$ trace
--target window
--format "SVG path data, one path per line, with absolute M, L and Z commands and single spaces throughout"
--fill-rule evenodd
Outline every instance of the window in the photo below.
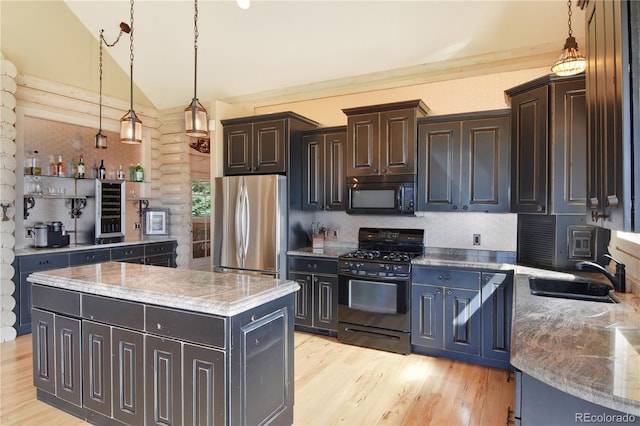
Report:
M 194 180 L 192 183 L 192 255 L 191 268 L 208 270 L 211 253 L 210 251 L 211 245 L 210 219 L 211 213 L 211 182 L 208 180 Z

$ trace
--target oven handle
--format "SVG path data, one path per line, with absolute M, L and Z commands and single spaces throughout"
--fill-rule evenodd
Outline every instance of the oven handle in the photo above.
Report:
M 344 277 L 348 279 L 359 279 L 364 281 L 383 282 L 387 282 L 394 281 L 392 282 L 405 281 L 410 281 L 410 276 L 402 277 L 384 277 L 365 275 L 361 275 L 346 273 L 338 272 L 338 278 Z

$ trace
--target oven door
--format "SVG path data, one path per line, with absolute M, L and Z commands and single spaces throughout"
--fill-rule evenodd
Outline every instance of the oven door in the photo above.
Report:
M 410 280 L 406 278 L 370 277 L 360 275 L 340 274 L 338 286 L 338 321 L 340 322 L 406 332 L 410 331 Z

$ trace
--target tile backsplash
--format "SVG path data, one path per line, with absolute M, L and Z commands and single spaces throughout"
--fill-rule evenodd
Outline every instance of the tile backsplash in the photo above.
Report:
M 517 251 L 517 215 L 508 213 L 495 214 L 489 213 L 475 213 L 471 212 L 461 213 L 424 212 L 414 217 L 392 216 L 350 215 L 343 212 L 319 212 L 305 218 L 309 221 L 309 232 L 312 220 L 318 220 L 321 226 L 332 229 L 337 229 L 337 239 L 330 242 L 336 244 L 352 245 L 357 243 L 359 227 L 416 228 L 425 229 L 425 246 L 430 247 L 472 249 L 503 251 Z M 474 234 L 480 234 L 480 245 L 474 245 Z

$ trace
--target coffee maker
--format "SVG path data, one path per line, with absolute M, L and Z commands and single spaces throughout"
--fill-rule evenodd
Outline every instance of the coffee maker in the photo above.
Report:
M 69 234 L 65 234 L 63 223 L 58 221 L 47 222 L 47 247 L 59 247 L 68 246 L 70 242 Z

